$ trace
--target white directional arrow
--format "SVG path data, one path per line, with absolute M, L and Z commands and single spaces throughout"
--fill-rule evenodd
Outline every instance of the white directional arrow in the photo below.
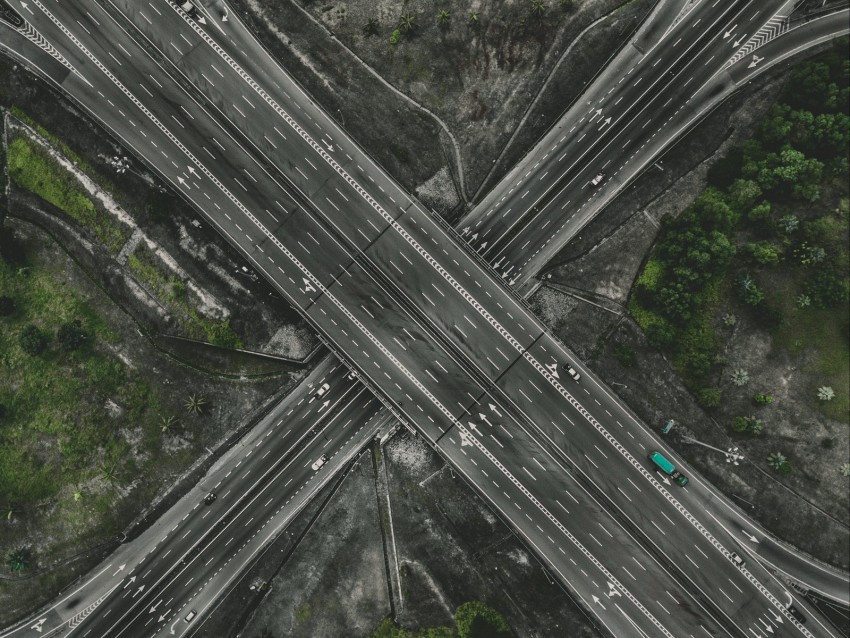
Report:
M 126 589 L 128 587 L 136 580 L 136 576 L 132 576 L 122 589 Z
M 462 229 L 461 234 L 462 236 L 468 234 L 470 230 L 471 230 L 469 226 L 467 226 Z
M 555 378 L 559 378 L 559 376 L 557 370 L 557 363 L 551 363 L 553 364 L 549 364 L 545 365 L 550 374 L 554 376 Z
M 199 16 L 197 20 L 200 24 L 205 25 L 206 25 L 206 21 L 203 15 Z
M 598 131 L 601 131 L 606 125 L 610 124 L 610 123 L 612 119 L 611 117 L 607 117 L 602 124 L 598 129 Z
M 669 485 L 671 484 L 669 480 L 666 476 L 662 475 L 659 476 L 661 476 L 661 480 L 667 485 Z
M 760 618 L 759 617 L 760 622 L 764 625 L 764 630 L 765 630 L 771 633 L 771 634 L 774 633 L 774 629 L 772 625 L 769 623 Z
M 489 405 L 490 410 L 495 414 L 500 417 L 503 415 L 498 411 L 497 406 L 491 403 Z
M 469 435 L 461 430 L 461 437 L 462 447 L 465 446 L 469 446 L 473 445 L 471 441 L 469 439 Z
M 479 413 L 479 418 L 488 425 L 492 427 L 493 425 L 494 424 L 490 423 L 487 417 L 488 416 L 483 413 Z
M 325 144 L 328 149 L 329 152 L 333 152 L 333 145 L 329 143 L 322 140 Z
M 225 8 L 225 12 L 224 17 L 223 15 L 221 19 L 223 23 L 228 21 L 228 10 L 226 6 Z
M 478 251 L 479 252 L 485 248 L 487 247 L 488 242 L 486 241 L 479 246 Z
M 770 610 L 773 616 L 775 621 L 779 623 L 784 623 L 784 619 L 772 609 Z
M 737 24 L 733 26 L 727 31 L 726 31 L 723 37 L 725 39 L 731 36 L 737 26 Z
M 194 175 L 196 174 L 195 169 L 193 166 L 189 165 L 187 165 L 187 168 L 190 173 Z
M 589 122 L 593 122 L 593 120 L 597 117 L 601 116 L 602 112 L 602 109 L 597 109 L 594 115 L 590 118 Z
M 470 241 L 474 241 L 477 239 L 478 235 L 478 233 L 477 232 L 470 236 Z
M 494 269 L 495 268 L 498 268 L 504 260 L 505 258 L 504 254 L 498 261 L 493 264 Z
M 180 176 L 176 177 L 181 185 L 185 185 L 185 180 Z
M 595 595 L 592 595 L 593 602 L 596 603 L 604 610 L 606 609 L 599 598 Z
M 140 586 L 133 595 L 132 598 L 135 598 L 138 594 L 142 592 L 145 587 L 144 583 L 143 585 Z
M 742 529 L 742 531 L 749 540 L 755 543 L 759 543 L 758 539 L 752 534 Z
M 319 407 L 318 412 L 320 412 L 324 409 L 328 407 L 330 403 L 330 400 L 328 399 Z
M 154 605 L 153 605 L 149 611 L 149 613 L 153 613 L 162 602 L 162 599 L 161 599 Z
M 609 588 L 609 593 L 606 595 L 610 598 L 613 596 L 622 596 L 622 594 L 618 591 L 613 583 L 609 582 L 607 582 L 607 584 Z
M 477 426 L 474 422 L 468 421 L 468 425 L 471 431 L 476 432 L 480 434 L 480 431 Z
M 117 575 L 120 572 L 126 567 L 126 564 L 123 564 L 118 567 L 116 572 L 113 573 L 113 576 Z
M 510 287 L 514 286 L 514 285 L 516 281 L 516 277 L 510 279 L 508 283 Z
M 21 3 L 22 7 L 32 15 L 34 15 L 34 13 L 29 9 L 28 4 L 22 1 Z
M 170 630 L 170 634 L 175 634 L 175 627 L 179 622 L 179 618 L 171 625 Z
M 746 34 L 745 34 L 732 43 L 733 48 L 738 48 L 743 41 L 745 37 L 746 39 Z
M 757 66 L 760 62 L 764 60 L 764 58 L 760 58 L 754 54 L 753 53 L 753 58 L 751 62 L 748 66 L 748 68 L 753 68 Z
M 39 620 L 29 628 L 34 629 L 40 634 L 43 630 L 43 626 L 47 618 L 43 618 Z
M 303 282 L 305 287 L 304 290 L 306 292 L 316 292 L 316 290 L 312 285 L 310 281 L 306 278 L 303 278 Z
M 163 614 L 159 617 L 158 622 L 163 622 L 167 617 L 171 610 L 170 607 L 169 609 L 162 613 Z

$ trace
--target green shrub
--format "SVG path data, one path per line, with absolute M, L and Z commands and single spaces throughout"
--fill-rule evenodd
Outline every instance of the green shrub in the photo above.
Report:
M 513 635 L 505 619 L 499 613 L 482 602 L 472 601 L 458 607 L 455 614 L 458 638 L 488 638 L 507 637 Z
M 706 387 L 699 390 L 696 398 L 699 405 L 705 409 L 710 410 L 719 407 L 722 397 L 720 389 L 715 387 Z
M 753 400 L 755 404 L 760 405 L 767 405 L 772 404 L 774 400 L 772 396 L 764 393 L 761 393 L 754 395 Z
M 34 325 L 28 323 L 21 331 L 19 337 L 19 344 L 23 351 L 32 356 L 36 356 L 42 353 L 46 349 L 48 342 L 47 336 Z

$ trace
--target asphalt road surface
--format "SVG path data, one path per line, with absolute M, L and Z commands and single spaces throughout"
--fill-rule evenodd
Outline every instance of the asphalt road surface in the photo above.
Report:
M 623 407 L 601 387 L 574 389 L 555 373 L 568 354 L 546 334 L 537 320 L 488 272 L 487 267 L 453 241 L 453 235 L 371 163 L 296 86 L 262 85 L 249 69 L 254 56 L 225 50 L 212 26 L 202 26 L 166 2 L 150 3 L 151 15 L 127 14 L 152 40 L 177 34 L 149 57 L 97 4 L 32 3 L 30 40 L 48 54 L 59 52 L 63 88 L 202 210 L 311 321 L 333 348 L 358 370 L 360 378 L 389 401 L 401 420 L 414 424 L 484 492 L 499 511 L 507 512 L 522 534 L 569 584 L 619 600 L 606 606 L 591 593 L 588 604 L 606 625 L 652 635 L 686 635 L 704 625 L 708 635 L 813 635 L 791 618 L 765 574 L 732 564 L 728 538 L 720 540 L 691 513 L 683 496 L 656 478 L 622 427 Z M 672 615 L 659 600 L 645 600 L 658 586 L 645 587 L 609 553 L 621 544 L 598 539 L 584 523 L 594 520 L 591 495 L 595 492 L 623 529 L 634 527 L 644 546 L 662 553 L 677 585 L 702 603 L 702 622 L 688 618 L 683 605 Z M 574 519 L 561 499 L 567 498 L 561 488 L 570 469 L 588 492 Z M 488 434 L 481 410 L 486 406 L 501 418 Z M 205 85 L 199 68 L 219 77 Z M 591 572 L 578 566 L 577 559 L 589 561 Z M 260 150 L 259 133 L 269 146 Z M 567 436 L 565 421 L 574 427 Z

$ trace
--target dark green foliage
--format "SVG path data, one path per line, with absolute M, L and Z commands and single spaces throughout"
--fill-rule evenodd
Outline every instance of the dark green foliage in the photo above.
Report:
M 743 149 L 739 147 L 734 147 L 727 152 L 726 156 L 717 161 L 709 170 L 707 176 L 707 180 L 710 185 L 719 189 L 725 189 L 732 185 L 735 180 L 740 177 L 744 156 Z
M 719 407 L 722 397 L 720 389 L 715 387 L 707 387 L 701 389 L 697 394 L 697 403 L 706 410 L 710 410 Z
M 88 335 L 84 329 L 79 319 L 75 319 L 61 325 L 57 332 L 57 340 L 61 348 L 67 351 L 73 351 L 78 349 L 84 345 L 88 340 Z
M 9 316 L 14 313 L 15 307 L 15 299 L 9 296 L 4 295 L 0 297 L 0 316 Z
M 826 438 L 821 439 L 820 444 L 822 448 L 827 449 L 831 449 L 834 447 L 834 443 L 835 443 L 833 439 L 828 437 L 824 437 Z
M 780 248 L 771 242 L 765 241 L 748 243 L 744 246 L 744 250 L 749 254 L 753 262 L 759 265 L 774 265 L 779 263 L 781 252 Z
M 456 621 L 458 638 L 506 638 L 513 635 L 505 619 L 499 613 L 482 602 L 474 601 L 461 605 L 456 611 L 455 617 Z
M 613 355 L 622 366 L 630 369 L 636 365 L 636 359 L 635 352 L 628 346 L 624 344 L 617 344 L 613 350 Z
M 675 337 L 675 329 L 667 322 L 658 322 L 650 325 L 647 331 L 647 341 L 654 347 L 663 349 L 671 345 Z
M 743 417 L 739 416 L 734 418 L 731 424 L 732 431 L 749 434 L 753 436 L 757 436 L 761 434 L 764 428 L 764 423 L 760 420 L 752 416 L 748 417 Z
M 36 356 L 42 353 L 46 349 L 48 341 L 46 335 L 34 325 L 28 324 L 21 330 L 19 338 L 19 343 L 23 351 L 32 356 Z
M 772 396 L 764 393 L 758 393 L 753 398 L 754 403 L 758 405 L 767 405 L 772 404 L 774 400 Z
M 28 570 L 32 564 L 33 560 L 31 549 L 27 547 L 23 546 L 9 551 L 6 557 L 7 566 L 10 570 L 10 571 L 19 573 Z

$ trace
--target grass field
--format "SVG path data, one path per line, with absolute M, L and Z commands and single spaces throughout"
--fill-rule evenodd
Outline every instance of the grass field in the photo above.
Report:
M 60 494 L 64 487 L 80 485 L 98 478 L 107 486 L 117 487 L 140 471 L 130 453 L 130 445 L 121 431 L 139 427 L 144 434 L 141 448 L 153 455 L 159 443 L 156 415 L 157 401 L 150 388 L 108 348 L 113 336 L 102 320 L 80 296 L 57 279 L 57 275 L 41 265 L 16 266 L 0 261 L 0 294 L 14 299 L 15 309 L 12 315 L 0 318 L 0 402 L 6 409 L 0 423 L 0 505 L 25 508 Z M 71 351 L 62 348 L 55 337 L 60 325 L 79 318 L 88 339 L 81 348 Z M 30 355 L 20 345 L 21 330 L 34 325 L 46 338 L 46 348 L 41 354 Z M 113 495 L 109 489 L 95 495 L 97 508 L 108 512 Z

